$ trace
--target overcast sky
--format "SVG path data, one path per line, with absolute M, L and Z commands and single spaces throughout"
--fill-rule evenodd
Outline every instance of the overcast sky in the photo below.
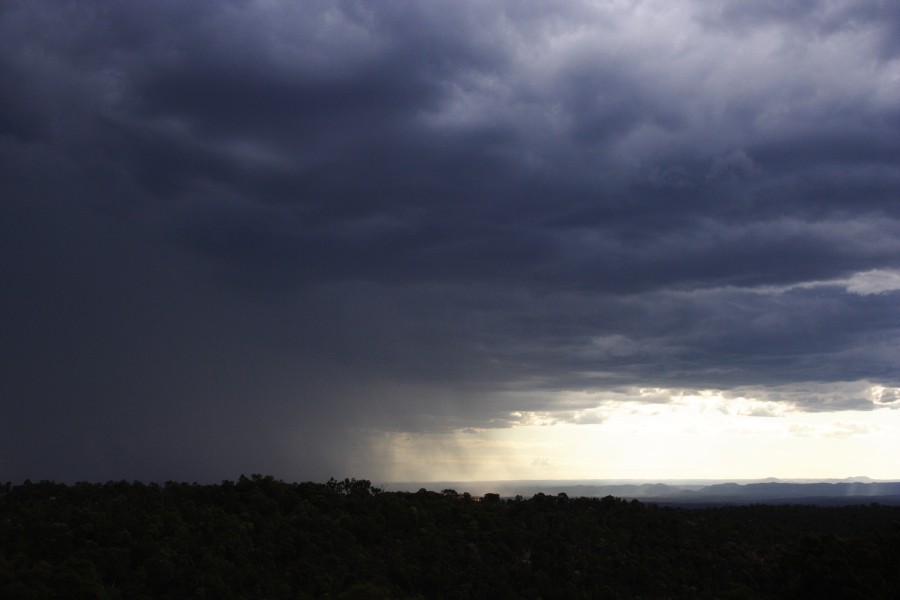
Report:
M 253 472 L 297 480 L 350 476 L 379 480 L 648 477 L 874 476 L 900 479 L 900 81 L 900 4 L 889 0 L 756 1 L 628 0 L 564 1 L 78 1 L 5 0 L 0 6 L 0 480 L 142 479 L 215 481 Z

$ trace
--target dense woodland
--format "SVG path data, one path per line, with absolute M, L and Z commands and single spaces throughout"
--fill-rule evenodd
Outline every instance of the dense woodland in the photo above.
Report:
M 710 508 L 670 508 L 613 498 L 573 498 L 540 494 L 530 498 L 502 499 L 494 493 L 479 499 L 453 491 L 385 492 L 360 479 L 324 483 L 287 483 L 268 477 L 254 476 L 216 485 L 124 482 L 61 484 L 49 482 L 0 485 L 0 598 L 174 598 L 338 598 L 891 598 L 900 593 L 900 507 L 876 505 L 836 507 L 751 505 Z

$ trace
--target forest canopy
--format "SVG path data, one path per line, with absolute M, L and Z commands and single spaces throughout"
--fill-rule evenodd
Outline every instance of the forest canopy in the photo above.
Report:
M 455 490 L 406 492 L 384 491 L 365 480 L 347 479 L 316 483 L 290 483 L 255 474 L 219 484 L 115 482 L 66 484 L 47 482 L 0 485 L 0 597 L 7 598 L 631 598 L 824 598 L 885 598 L 900 587 L 900 507 L 871 504 L 854 506 L 754 505 L 699 508 L 672 508 L 612 497 L 596 498 L 538 494 L 530 498 L 475 497 Z

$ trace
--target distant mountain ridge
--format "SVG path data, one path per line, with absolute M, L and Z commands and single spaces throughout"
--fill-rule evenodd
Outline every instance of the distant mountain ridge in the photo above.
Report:
M 572 497 L 601 497 L 608 496 L 654 502 L 689 503 L 723 503 L 732 504 L 785 502 L 835 504 L 844 504 L 874 501 L 900 505 L 900 481 L 876 481 L 863 477 L 854 477 L 849 479 L 808 482 L 788 482 L 771 479 L 743 483 L 731 482 L 710 483 L 680 482 L 656 483 L 608 483 L 600 481 L 525 481 L 408 483 L 395 485 L 396 489 L 419 489 L 415 486 L 436 490 L 450 488 L 480 494 L 490 491 L 505 497 L 565 494 Z
M 775 482 L 771 483 L 733 484 L 719 484 L 706 487 L 698 491 L 705 494 L 722 493 L 727 494 L 736 492 L 746 495 L 769 495 L 773 493 L 785 493 L 805 495 L 888 495 L 900 492 L 900 483 L 896 482 L 874 483 L 794 483 Z

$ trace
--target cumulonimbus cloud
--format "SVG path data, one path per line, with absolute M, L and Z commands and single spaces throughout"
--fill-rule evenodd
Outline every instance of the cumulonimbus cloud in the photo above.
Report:
M 9 407 L 4 449 L 21 459 L 27 438 L 43 427 L 91 456 L 170 465 L 176 452 L 146 459 L 156 429 L 170 423 L 172 446 L 195 452 L 198 473 L 228 452 L 222 430 L 245 441 L 270 435 L 267 452 L 286 466 L 298 455 L 347 457 L 330 433 L 350 425 L 414 431 L 511 424 L 511 414 L 568 414 L 573 421 L 603 420 L 589 404 L 571 406 L 573 392 L 616 394 L 629 389 L 758 389 L 769 401 L 809 411 L 895 406 L 846 391 L 861 386 L 897 387 L 898 189 L 899 38 L 893 8 L 881 2 L 708 3 L 684 2 L 407 2 L 367 6 L 351 2 L 57 3 L 12 1 L 0 7 L 0 72 L 10 84 L 0 94 L 0 169 L 6 190 L 0 227 L 3 321 L 3 357 L 16 367 L 0 386 Z M 48 440 L 34 452 L 34 465 L 60 450 Z

